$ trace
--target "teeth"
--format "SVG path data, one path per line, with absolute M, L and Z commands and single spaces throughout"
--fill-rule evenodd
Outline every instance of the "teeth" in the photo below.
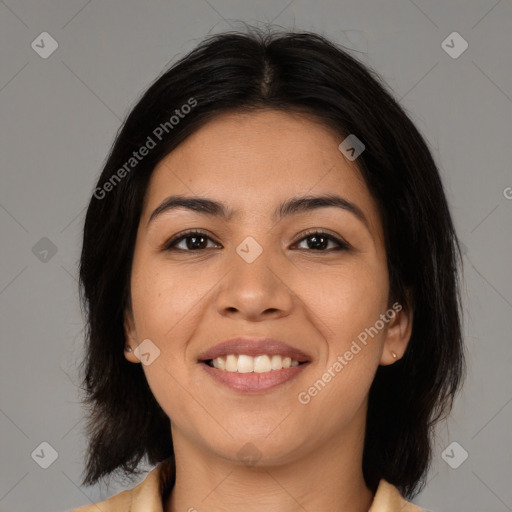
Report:
M 254 372 L 257 373 L 265 373 L 271 371 L 271 362 L 269 356 L 265 355 L 261 355 L 254 358 Z
M 213 363 L 217 369 L 226 370 L 227 363 L 226 362 L 222 357 L 219 357 L 214 360 L 213 359 Z M 235 369 L 236 367 L 236 359 L 235 361 Z
M 295 367 L 299 365 L 299 362 L 288 357 L 283 357 L 279 355 L 261 355 L 254 357 L 242 354 L 238 355 L 230 354 L 225 357 L 218 357 L 212 360 L 213 366 L 218 369 L 230 372 L 248 373 L 252 372 L 257 373 L 266 373 L 272 370 L 279 370 L 285 368 Z
M 225 369 L 226 371 L 235 372 L 237 371 L 237 361 L 238 359 L 236 355 L 231 354 L 227 356 L 226 361 Z M 223 359 L 219 357 L 215 359 Z M 215 365 L 215 360 L 214 362 L 214 367 Z
M 239 355 L 238 360 L 237 371 L 240 373 L 249 373 L 254 371 L 254 358 L 246 355 Z
M 273 355 L 271 361 L 271 369 L 274 370 L 278 370 L 282 368 L 282 357 L 279 355 Z

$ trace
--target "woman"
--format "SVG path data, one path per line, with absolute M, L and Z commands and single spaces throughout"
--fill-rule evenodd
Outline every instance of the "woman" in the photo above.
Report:
M 87 431 L 90 440 L 84 486 L 117 471 L 134 476 L 142 458 L 156 466 L 139 485 L 79 511 L 158 511 L 295 510 L 396 512 L 421 510 L 408 501 L 421 490 L 431 458 L 432 426 L 449 412 L 464 372 L 458 275 L 460 252 L 439 174 L 424 139 L 373 72 L 323 37 L 311 33 L 223 34 L 208 39 L 156 80 L 135 106 L 120 131 L 91 199 L 85 223 L 80 276 L 88 329 L 84 381 L 90 413 Z

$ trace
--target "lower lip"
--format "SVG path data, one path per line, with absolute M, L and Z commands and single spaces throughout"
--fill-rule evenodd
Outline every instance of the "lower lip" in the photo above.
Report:
M 246 373 L 230 372 L 214 368 L 203 362 L 202 361 L 201 365 L 207 373 L 219 382 L 234 390 L 246 393 L 253 393 L 272 389 L 295 378 L 309 363 L 304 363 L 297 366 L 279 370 L 274 370 L 264 373 L 258 373 L 252 372 Z

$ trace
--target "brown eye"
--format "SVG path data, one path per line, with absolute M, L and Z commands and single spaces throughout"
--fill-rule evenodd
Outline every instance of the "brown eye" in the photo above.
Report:
M 174 238 L 165 245 L 164 250 L 170 251 L 175 250 L 186 251 L 190 252 L 208 249 L 208 241 L 213 241 L 206 233 L 198 231 L 191 231 L 189 232 L 183 233 Z
M 330 234 L 323 232 L 317 231 L 309 233 L 304 237 L 296 244 L 299 244 L 306 240 L 307 247 L 298 247 L 301 249 L 310 249 L 314 251 L 323 252 L 329 252 L 333 250 L 348 250 L 349 246 L 345 242 Z M 334 244 L 334 247 L 328 248 L 329 243 Z

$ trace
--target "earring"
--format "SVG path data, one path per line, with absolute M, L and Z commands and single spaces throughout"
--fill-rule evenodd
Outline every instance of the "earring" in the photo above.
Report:
M 392 355 L 395 360 L 397 358 L 397 354 L 394 352 L 392 352 Z
M 131 352 L 132 348 L 131 350 L 131 347 L 128 345 L 125 346 L 125 351 L 127 352 Z

